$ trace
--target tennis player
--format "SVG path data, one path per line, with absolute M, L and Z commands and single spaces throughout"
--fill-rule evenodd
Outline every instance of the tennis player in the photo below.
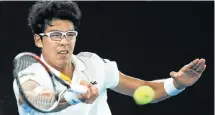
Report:
M 71 91 L 64 94 L 64 98 L 55 111 L 48 113 L 41 113 L 31 108 L 23 102 L 19 95 L 19 90 L 15 81 L 13 85 L 15 95 L 17 100 L 18 110 L 20 115 L 111 115 L 111 113 L 107 101 L 107 88 L 125 95 L 132 96 L 135 90 L 139 87 L 145 85 L 152 87 L 155 91 L 155 95 L 151 103 L 155 103 L 176 95 L 183 91 L 186 87 L 191 86 L 199 79 L 202 73 L 206 69 L 205 59 L 196 59 L 183 67 L 179 71 L 175 72 L 174 71 L 170 72 L 170 77 L 166 79 L 150 81 L 141 80 L 124 74 L 118 70 L 116 62 L 103 59 L 94 53 L 86 52 L 82 52 L 75 56 L 73 52 L 78 34 L 78 29 L 80 22 L 81 12 L 76 3 L 71 1 L 41 1 L 35 3 L 30 10 L 28 21 L 34 35 L 34 39 L 35 45 L 41 49 L 41 58 L 53 71 L 57 71 L 62 73 L 61 77 L 72 85 L 79 84 L 88 87 L 87 93 L 81 95 L 77 95 L 77 99 L 82 100 L 78 103 L 74 103 L 70 96 Z M 37 72 L 38 79 L 34 79 L 34 77 L 28 76 L 22 81 L 22 85 L 25 89 L 32 90 L 37 90 L 39 86 L 47 85 L 46 81 L 42 79 L 42 73 Z M 39 71 L 40 68 L 34 66 L 32 69 Z M 96 81 L 97 84 L 93 85 L 91 81 Z

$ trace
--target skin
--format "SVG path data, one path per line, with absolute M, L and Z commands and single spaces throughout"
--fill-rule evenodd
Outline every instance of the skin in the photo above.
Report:
M 70 60 L 74 50 L 76 41 L 76 38 L 70 41 L 68 41 L 65 37 L 60 41 L 53 41 L 49 38 L 44 36 L 42 40 L 39 35 L 35 34 L 34 37 L 35 43 L 37 47 L 42 48 L 43 56 L 46 62 L 54 68 L 66 75 L 72 79 L 74 68 Z M 161 101 L 170 97 L 171 96 L 168 96 L 164 89 L 164 85 L 163 81 L 158 82 L 152 81 L 148 81 L 137 79 L 133 77 L 126 75 L 119 71 L 119 82 L 118 84 L 115 88 L 111 89 L 119 93 L 130 96 L 133 96 L 134 91 L 139 87 L 145 85 L 152 87 L 154 89 L 155 93 L 152 103 L 155 103 Z M 175 71 L 170 72 L 170 76 L 174 79 L 174 86 L 178 89 L 187 88 L 185 87 L 191 86 L 198 80 L 205 69 L 206 68 L 205 59 L 195 59 L 195 60 L 181 68 L 178 72 L 173 72 Z M 46 28 L 44 32 L 45 33 L 55 30 L 61 31 L 65 31 L 74 30 L 74 26 L 72 22 L 66 20 L 54 19 L 56 20 L 52 20 L 51 25 Z M 82 95 L 78 95 L 79 98 L 85 100 L 84 103 L 91 104 L 93 103 L 98 96 L 98 90 L 96 87 L 85 81 L 81 81 L 80 84 L 85 86 L 89 88 L 87 92 L 88 93 L 86 93 Z M 61 102 L 55 111 L 59 111 L 66 108 L 66 107 L 71 106 L 63 99 L 62 98 Z M 67 50 L 68 54 L 63 55 L 59 54 L 60 53 L 58 52 L 63 50 Z M 25 82 L 24 87 L 29 87 L 27 86 L 31 84 L 26 83 Z
M 119 93 L 130 96 L 133 96 L 135 90 L 139 87 L 145 85 L 149 86 L 153 88 L 155 92 L 155 95 L 151 103 L 155 103 L 161 101 L 170 97 L 165 91 L 164 86 L 164 82 L 162 81 L 158 82 L 152 81 L 146 81 L 134 78 L 135 77 L 131 77 L 120 72 L 120 77 L 119 84 L 113 90 Z M 173 83 L 176 88 L 178 89 L 182 89 L 192 85 L 197 81 L 198 81 L 206 67 L 205 60 L 206 59 L 196 59 L 184 66 L 177 72 L 174 71 L 170 72 L 170 76 L 174 79 Z

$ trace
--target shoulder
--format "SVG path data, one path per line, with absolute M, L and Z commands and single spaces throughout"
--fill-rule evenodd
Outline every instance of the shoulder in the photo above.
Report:
M 98 55 L 96 53 L 88 52 L 81 52 L 77 54 L 76 57 L 80 60 L 85 63 L 86 62 L 93 62 L 98 64 L 102 64 L 103 66 L 103 64 L 116 63 L 115 61 L 112 61 L 106 58 L 102 58 Z
M 31 65 L 25 69 L 19 72 L 18 74 L 21 85 L 22 84 L 27 81 L 30 80 L 30 79 L 39 83 L 45 82 L 44 78 L 48 78 L 43 76 L 48 76 L 48 74 L 43 66 L 37 63 L 35 63 Z
M 32 64 L 23 70 L 18 73 L 19 76 L 23 75 L 21 74 L 35 73 L 35 71 L 43 70 L 41 69 L 44 67 L 41 67 L 43 66 L 37 63 L 34 63 Z
M 88 52 L 81 52 L 75 56 L 77 57 L 77 58 L 84 62 L 93 62 L 100 63 L 104 63 L 104 59 L 103 59 L 98 55 L 96 53 Z
M 76 55 L 78 58 L 100 58 L 96 53 L 88 52 L 81 52 Z
M 94 53 L 88 52 L 82 52 L 76 55 L 80 60 L 82 60 L 85 65 L 85 66 L 92 77 L 102 80 L 103 86 L 105 89 L 108 88 L 112 88 L 116 86 L 118 84 L 119 80 L 119 71 L 117 65 L 115 61 L 109 61 L 111 60 L 101 58 L 101 57 Z
M 37 63 L 33 63 L 33 64 L 29 66 L 23 70 L 18 73 L 18 75 L 20 78 L 25 77 L 30 77 L 28 76 L 32 77 L 38 74 L 41 74 L 46 73 L 44 67 L 41 67 L 43 66 Z

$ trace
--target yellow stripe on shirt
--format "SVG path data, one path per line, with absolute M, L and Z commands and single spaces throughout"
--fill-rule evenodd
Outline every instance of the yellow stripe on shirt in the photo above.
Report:
M 60 77 L 65 81 L 68 81 L 70 84 L 72 80 L 67 76 L 62 73 L 60 73 Z

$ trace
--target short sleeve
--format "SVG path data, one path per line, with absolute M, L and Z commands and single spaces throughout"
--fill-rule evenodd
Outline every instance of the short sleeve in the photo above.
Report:
M 104 72 L 105 78 L 106 79 L 105 82 L 106 88 L 113 88 L 117 86 L 119 81 L 119 71 L 117 65 L 118 64 L 114 61 L 110 61 L 106 59 L 102 59 L 104 60 L 104 70 L 105 74 Z
M 119 81 L 119 71 L 117 65 L 118 64 L 114 61 L 109 61 L 111 60 L 101 58 L 101 57 L 94 53 L 88 52 L 82 52 L 77 55 L 79 59 L 81 59 L 85 65 L 88 71 L 93 78 L 95 78 L 95 80 L 99 79 L 103 84 L 102 87 L 106 89 L 109 88 L 113 88 L 117 86 Z
M 18 102 L 19 96 L 19 91 L 16 81 L 14 79 L 13 84 L 13 88 L 16 99 Z

